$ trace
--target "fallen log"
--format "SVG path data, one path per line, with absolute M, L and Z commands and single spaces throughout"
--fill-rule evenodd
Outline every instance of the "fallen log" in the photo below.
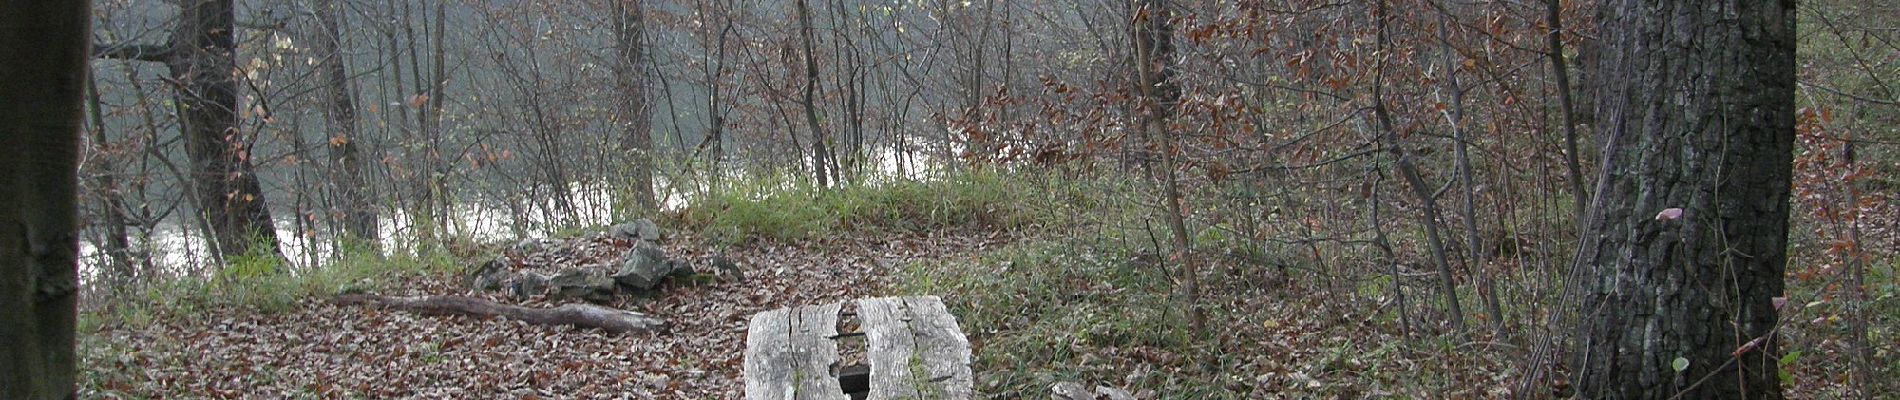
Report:
M 373 305 L 410 311 L 426 315 L 461 315 L 490 317 L 499 316 L 519 320 L 538 325 L 569 325 L 586 328 L 596 328 L 615 333 L 644 332 L 665 327 L 666 321 L 640 313 L 589 304 L 567 304 L 553 308 L 533 308 L 500 304 L 481 299 L 457 296 L 431 296 L 397 297 L 368 294 L 345 294 L 334 297 L 335 303 L 343 305 Z

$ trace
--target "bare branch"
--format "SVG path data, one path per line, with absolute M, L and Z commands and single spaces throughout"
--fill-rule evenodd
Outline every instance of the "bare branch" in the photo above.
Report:
M 1900 101 L 1886 100 L 1868 97 L 1851 93 L 1821 84 L 1809 81 L 1803 81 L 1799 83 L 1801 86 L 1813 88 L 1832 94 L 1854 100 L 1872 104 L 1887 106 L 1900 106 Z
M 98 44 L 93 45 L 93 56 L 97 58 L 157 62 L 165 62 L 171 57 L 173 50 L 170 45 L 160 45 L 121 43 L 112 45 Z

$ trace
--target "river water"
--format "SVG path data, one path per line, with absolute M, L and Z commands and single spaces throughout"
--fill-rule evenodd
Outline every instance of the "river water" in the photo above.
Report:
M 554 199 L 533 199 L 540 204 L 510 204 L 492 199 L 475 198 L 455 204 L 444 228 L 448 235 L 487 243 L 512 241 L 527 237 L 544 237 L 565 226 L 603 226 L 621 222 L 613 220 L 612 192 L 607 185 L 595 182 L 576 182 L 568 187 L 573 214 L 544 212 L 558 209 Z M 181 218 L 170 218 L 157 224 L 143 247 L 135 237 L 132 247 L 148 252 L 155 272 L 165 277 L 207 276 L 216 265 L 201 229 Z M 293 270 L 324 264 L 336 254 L 330 234 L 324 230 L 300 232 L 289 210 L 274 209 L 275 225 L 280 245 Z M 928 157 L 913 153 L 905 154 L 886 148 L 879 148 L 875 165 L 867 165 L 866 173 L 873 180 L 909 179 L 914 180 L 929 179 L 938 169 L 918 160 Z M 413 217 L 401 210 L 380 210 L 378 224 L 380 247 L 386 255 L 407 254 L 416 250 L 417 236 Z M 80 241 L 80 274 L 82 282 L 88 286 L 102 279 L 107 257 L 88 236 Z M 677 210 L 688 206 L 691 197 L 662 177 L 657 175 L 655 185 L 664 210 Z M 695 184 L 701 192 L 707 190 L 704 184 Z M 549 219 L 569 219 L 570 223 Z

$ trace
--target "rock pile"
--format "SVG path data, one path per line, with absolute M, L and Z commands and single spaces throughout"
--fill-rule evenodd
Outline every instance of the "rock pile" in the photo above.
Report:
M 688 259 L 668 257 L 658 243 L 663 237 L 657 224 L 647 218 L 634 221 L 612 226 L 606 232 L 568 240 L 538 238 L 526 239 L 509 248 L 504 254 L 466 271 L 467 282 L 474 290 L 501 291 L 513 297 L 547 296 L 553 298 L 580 299 L 593 302 L 606 302 L 621 296 L 638 296 L 656 293 L 668 281 L 718 278 L 739 278 L 736 266 L 721 255 L 708 257 L 702 261 L 719 274 L 699 274 Z

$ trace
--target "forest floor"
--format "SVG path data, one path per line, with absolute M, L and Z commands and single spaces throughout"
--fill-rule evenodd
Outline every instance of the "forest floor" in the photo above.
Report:
M 283 312 L 269 313 L 242 306 L 210 307 L 158 317 L 146 324 L 106 324 L 89 333 L 82 347 L 85 398 L 632 398 L 741 398 L 743 387 L 741 372 L 746 324 L 751 314 L 784 306 L 820 303 L 885 294 L 892 266 L 919 260 L 967 257 L 1010 240 L 1005 235 L 989 233 L 807 241 L 794 244 L 757 243 L 731 248 L 726 254 L 743 269 L 747 278 L 689 286 L 668 286 L 663 294 L 647 299 L 621 300 L 616 306 L 666 319 L 671 326 L 661 332 L 616 335 L 564 326 L 538 326 L 508 319 L 421 315 L 371 307 L 333 305 L 325 298 L 307 298 Z M 523 306 L 551 306 L 544 300 L 510 301 L 494 293 L 471 293 L 453 272 L 406 276 L 388 295 L 470 295 Z M 715 246 L 690 237 L 662 243 L 669 255 L 701 253 Z M 565 260 L 580 265 L 591 260 Z
M 1331 284 L 1276 275 L 1273 268 L 1217 262 L 1207 266 L 1203 300 L 1210 328 L 1202 340 L 1181 339 L 1165 274 L 1142 272 L 1141 260 L 1103 256 L 1069 240 L 957 228 L 932 234 L 867 235 L 728 246 L 689 236 L 661 242 L 668 254 L 689 257 L 720 249 L 744 270 L 745 279 L 669 286 L 656 297 L 620 300 L 611 305 L 666 319 L 671 326 L 661 332 L 616 334 L 564 326 L 539 326 L 508 319 L 418 315 L 404 311 L 332 304 L 324 295 L 305 298 L 274 312 L 239 303 L 172 308 L 137 323 L 120 320 L 87 327 L 81 343 L 83 398 L 289 398 L 742 399 L 742 363 L 747 317 L 774 308 L 895 294 L 942 294 L 973 342 L 978 389 L 991 398 L 1045 398 L 1051 382 L 1071 381 L 1120 387 L 1146 399 L 1313 398 L 1505 398 L 1515 390 L 1521 339 L 1494 337 L 1481 328 L 1460 338 L 1445 334 L 1443 323 L 1416 325 L 1411 339 L 1391 320 L 1390 303 L 1369 295 L 1389 284 L 1375 281 Z M 470 292 L 456 271 L 404 274 L 380 286 L 386 295 L 470 295 L 508 304 L 543 307 L 555 305 L 542 298 L 514 302 L 499 294 Z M 1791 367 L 1791 398 L 1826 397 L 1841 390 L 1840 369 L 1805 360 Z M 554 258 L 551 266 L 590 264 L 606 252 Z
M 404 311 L 331 304 L 339 289 L 365 289 L 382 295 L 463 295 L 523 306 L 554 306 L 543 297 L 520 301 L 468 290 L 460 270 L 491 258 L 504 245 L 440 246 L 459 256 L 352 258 L 287 279 L 245 277 L 243 261 L 221 268 L 214 280 L 150 283 L 139 293 L 89 305 L 80 317 L 81 395 L 86 398 L 288 398 L 741 399 L 744 338 L 749 315 L 771 309 L 883 295 L 941 295 L 971 342 L 977 390 L 990 398 L 1048 398 L 1052 383 L 1073 382 L 1122 388 L 1142 399 L 1507 398 L 1515 394 L 1530 350 L 1546 319 L 1551 262 L 1567 256 L 1535 246 L 1485 267 L 1504 276 L 1508 298 L 1502 330 L 1487 311 L 1468 307 L 1466 334 L 1455 334 L 1417 250 L 1386 261 L 1308 246 L 1270 252 L 1214 229 L 1196 239 L 1205 330 L 1188 331 L 1176 263 L 1162 255 L 1150 208 L 1111 179 L 1100 182 L 1014 180 L 974 173 L 959 180 L 841 188 L 823 195 L 762 195 L 781 186 L 770 183 L 708 199 L 699 207 L 662 218 L 673 237 L 660 242 L 667 254 L 692 261 L 718 253 L 735 262 L 745 279 L 690 280 L 665 286 L 660 294 L 607 304 L 665 319 L 671 326 L 660 332 L 620 334 L 499 319 L 423 316 Z M 1789 398 L 1844 398 L 1850 388 L 1844 315 L 1827 288 L 1840 274 L 1799 244 L 1791 275 L 1781 360 Z M 533 268 L 574 267 L 611 261 L 626 245 L 591 235 L 563 241 L 568 251 L 531 252 Z M 1900 342 L 1898 314 L 1875 312 L 1871 329 L 1874 360 L 1892 360 Z M 1899 290 L 1891 259 L 1868 268 L 1877 310 L 1890 310 Z M 1886 248 L 1900 246 L 1896 232 L 1870 228 L 1868 239 Z M 1562 393 L 1567 383 L 1549 379 L 1526 388 L 1541 395 Z M 1874 226 L 1892 227 L 1900 208 L 1887 208 Z M 1475 284 L 1459 288 L 1465 304 L 1478 305 Z

